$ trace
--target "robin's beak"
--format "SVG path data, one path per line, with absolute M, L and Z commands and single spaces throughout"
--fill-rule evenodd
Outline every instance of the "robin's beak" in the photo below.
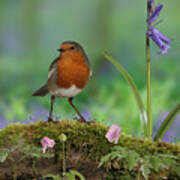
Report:
M 62 48 L 58 49 L 57 50 L 57 51 L 62 52 L 64 52 L 66 50 Z

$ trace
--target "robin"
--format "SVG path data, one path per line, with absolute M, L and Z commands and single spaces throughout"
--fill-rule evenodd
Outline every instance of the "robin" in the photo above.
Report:
M 48 121 L 49 122 L 53 121 L 52 115 L 54 102 L 56 97 L 63 98 L 67 98 L 70 104 L 77 113 L 79 115 L 81 122 L 85 122 L 84 118 L 78 110 L 73 103 L 73 98 L 83 90 L 86 86 L 90 77 L 92 74 L 92 70 L 87 56 L 81 45 L 76 42 L 70 41 L 66 41 L 61 44 L 59 49 L 60 55 L 51 63 L 48 74 L 48 79 L 45 85 L 33 93 L 33 96 L 44 96 L 48 94 L 49 92 L 51 95 L 51 104 Z

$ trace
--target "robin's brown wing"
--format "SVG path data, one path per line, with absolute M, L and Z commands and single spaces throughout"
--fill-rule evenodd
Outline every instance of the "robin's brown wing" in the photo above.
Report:
M 32 94 L 32 96 L 44 96 L 49 93 L 49 91 L 47 87 L 47 82 L 46 84 Z M 57 65 L 57 64 L 59 57 L 57 58 L 51 63 L 48 74 L 48 79 L 50 79 L 54 73 L 56 69 Z
M 56 66 L 58 61 L 60 58 L 61 57 L 57 57 L 51 64 L 49 68 L 49 72 L 53 67 L 54 69 L 54 66 Z
M 48 75 L 48 81 L 52 76 L 52 75 L 56 73 L 57 68 L 57 64 L 60 57 L 57 57 L 51 64 L 49 68 Z

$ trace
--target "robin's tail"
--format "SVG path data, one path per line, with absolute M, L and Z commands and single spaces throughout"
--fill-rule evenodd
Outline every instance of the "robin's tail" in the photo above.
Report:
M 44 96 L 49 93 L 49 92 L 47 88 L 47 84 L 45 84 L 45 85 L 33 93 L 32 96 Z

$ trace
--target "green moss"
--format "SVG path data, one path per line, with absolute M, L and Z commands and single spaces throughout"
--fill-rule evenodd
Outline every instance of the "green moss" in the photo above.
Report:
M 45 135 L 55 140 L 56 144 L 55 148 L 57 153 L 61 158 L 62 146 L 59 137 L 59 135 L 63 133 L 67 136 L 66 147 L 67 155 L 71 153 L 71 150 L 82 152 L 86 156 L 93 161 L 99 162 L 102 157 L 103 156 L 111 152 L 115 145 L 108 142 L 105 137 L 108 127 L 101 124 L 96 123 L 92 124 L 86 124 L 75 121 L 62 120 L 57 123 L 47 123 L 42 121 L 38 121 L 37 123 L 26 125 L 18 123 L 10 125 L 5 128 L 0 130 L 0 147 L 7 147 L 11 146 L 16 143 L 21 139 L 23 139 L 25 144 L 34 144 L 40 146 L 40 141 Z M 136 152 L 141 156 L 149 154 L 153 155 L 154 154 L 158 153 L 174 155 L 180 158 L 180 144 L 167 143 L 161 142 L 154 142 L 148 139 L 138 139 L 122 133 L 119 141 L 119 145 L 123 147 L 127 148 Z M 127 175 L 128 172 L 122 170 L 118 170 L 108 175 L 110 176 L 119 174 L 119 178 L 124 175 L 124 177 L 131 175 Z M 131 173 L 134 174 L 135 170 Z
M 27 144 L 39 144 L 41 139 L 45 136 L 47 136 L 53 139 L 57 142 L 57 149 L 61 149 L 61 143 L 59 139 L 59 135 L 63 133 L 67 136 L 68 140 L 67 141 L 67 145 L 70 149 L 71 146 L 77 149 L 81 149 L 88 154 L 91 153 L 92 158 L 98 159 L 107 153 L 111 151 L 111 150 L 114 145 L 108 142 L 105 137 L 105 133 L 107 132 L 108 128 L 101 124 L 96 123 L 94 124 L 86 124 L 75 121 L 62 120 L 57 123 L 48 123 L 41 121 L 36 122 L 38 123 L 28 125 L 20 124 L 21 123 L 12 124 L 1 130 L 0 131 L 0 146 L 5 147 L 17 143 L 19 139 L 23 138 Z M 148 139 L 142 140 L 144 139 L 138 139 L 122 133 L 119 141 L 119 145 L 126 147 L 135 151 L 141 154 L 154 153 L 169 153 L 180 157 L 180 144 L 166 143 L 160 141 L 158 142 L 154 142 Z

